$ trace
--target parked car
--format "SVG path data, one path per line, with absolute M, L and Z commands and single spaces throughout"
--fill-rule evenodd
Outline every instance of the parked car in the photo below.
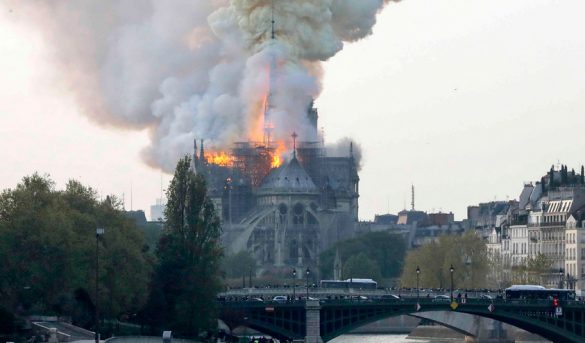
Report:
M 273 297 L 272 301 L 273 301 L 280 303 L 284 303 L 288 301 L 288 298 L 286 296 L 280 295 L 278 296 Z
M 380 297 L 381 300 L 392 301 L 397 301 L 402 299 L 398 296 L 394 294 L 385 294 Z
M 493 299 L 492 296 L 491 296 L 487 294 L 481 294 L 479 298 L 483 300 L 491 300 Z

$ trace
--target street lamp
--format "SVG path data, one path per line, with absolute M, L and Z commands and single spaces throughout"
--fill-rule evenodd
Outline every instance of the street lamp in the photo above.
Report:
M 295 296 L 296 281 L 296 269 L 293 268 L 292 273 L 292 277 L 293 281 L 292 285 L 293 289 L 293 299 L 292 299 L 294 302 L 296 295 Z
M 310 299 L 309 298 L 309 279 L 310 271 L 309 267 L 307 267 L 306 272 L 306 300 Z
M 566 273 L 566 286 L 567 284 L 566 288 L 568 289 L 572 289 L 572 282 L 571 275 L 568 273 Z
M 419 281 L 420 269 L 418 265 L 416 268 L 416 279 L 417 295 L 417 304 L 419 300 Z
M 453 278 L 454 268 L 452 264 L 451 263 L 450 269 L 451 285 L 450 294 L 451 302 L 453 302 Z
M 104 234 L 104 228 L 96 228 L 96 254 L 95 259 L 96 257 L 95 264 L 95 343 L 99 343 L 100 338 L 99 327 L 100 324 L 99 319 L 99 260 L 99 237 Z

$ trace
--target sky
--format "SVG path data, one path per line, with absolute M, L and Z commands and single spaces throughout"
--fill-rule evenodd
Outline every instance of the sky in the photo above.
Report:
M 562 163 L 578 170 L 585 161 L 585 116 L 585 22 L 581 17 L 585 10 L 585 2 L 578 0 L 405 0 L 388 5 L 380 14 L 373 35 L 346 47 L 324 65 L 323 92 L 316 102 L 327 142 L 349 136 L 362 146 L 364 156 L 360 176 L 360 219 L 369 220 L 376 214 L 397 212 L 410 205 L 411 185 L 415 187 L 415 206 L 418 210 L 453 212 L 458 220 L 465 218 L 467 206 L 481 202 L 518 198 L 524 182 L 536 181 L 554 164 Z M 144 209 L 148 217 L 150 207 L 171 178 L 144 164 L 139 153 L 148 143 L 148 133 L 100 126 L 84 115 L 71 90 L 60 80 L 59 69 L 53 65 L 48 44 L 37 29 L 12 20 L 10 8 L 0 5 L 0 183 L 0 189 L 13 188 L 24 176 L 37 172 L 50 175 L 60 189 L 71 177 L 93 187 L 103 196 L 114 194 L 124 198 L 126 209 Z

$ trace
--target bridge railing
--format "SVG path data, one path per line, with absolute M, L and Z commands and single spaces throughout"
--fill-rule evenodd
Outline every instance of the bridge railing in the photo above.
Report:
M 450 299 L 440 299 L 408 297 L 396 299 L 363 298 L 357 297 L 350 297 L 348 298 L 333 298 L 329 299 L 325 298 L 318 299 L 321 304 L 335 304 L 339 305 L 346 304 L 407 304 L 411 303 L 430 304 L 450 304 Z M 455 299 L 453 300 L 462 305 L 468 304 L 471 305 L 487 305 L 491 304 L 528 306 L 549 307 L 553 305 L 551 300 L 519 300 L 469 298 L 465 299 Z M 268 300 L 264 301 L 248 300 L 241 298 L 228 298 L 220 301 L 231 306 L 252 307 L 281 306 L 298 306 L 305 303 L 305 299 L 300 299 L 281 301 L 276 301 Z M 559 306 L 585 306 L 585 302 L 581 301 L 559 301 Z
M 309 287 L 309 297 L 322 298 L 338 296 L 344 296 L 349 297 L 353 296 L 380 297 L 387 295 L 394 295 L 406 298 L 416 298 L 418 293 L 419 298 L 431 298 L 437 295 L 449 295 L 449 290 L 427 290 L 405 289 L 396 290 L 384 289 L 358 289 L 354 288 L 350 289 L 323 288 L 319 287 Z M 294 292 L 292 287 L 280 287 L 276 288 L 252 288 L 234 289 L 219 293 L 219 297 L 227 297 L 231 296 L 242 297 L 258 297 L 262 296 L 266 299 L 281 295 L 288 296 L 295 294 L 296 297 L 306 297 L 306 287 L 296 287 Z M 454 296 L 461 294 L 462 298 L 466 293 L 468 298 L 477 298 L 486 294 L 495 298 L 498 293 L 496 292 L 454 290 Z

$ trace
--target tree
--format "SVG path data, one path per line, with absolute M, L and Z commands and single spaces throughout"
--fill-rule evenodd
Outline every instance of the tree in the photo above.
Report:
M 421 269 L 419 285 L 426 287 L 446 288 L 450 287 L 450 266 L 454 266 L 454 282 L 456 288 L 479 288 L 485 285 L 489 265 L 485 243 L 477 236 L 470 231 L 461 236 L 440 236 L 438 241 L 427 244 L 409 252 L 406 258 L 401 280 L 403 286 L 416 287 L 416 266 Z
M 369 258 L 366 254 L 362 252 L 347 259 L 346 263 L 343 266 L 343 270 L 342 274 L 344 279 L 357 278 L 370 278 L 376 280 L 380 280 L 381 276 L 380 269 L 377 263 L 373 260 Z
M 542 275 L 549 272 L 552 265 L 552 261 L 551 261 L 543 254 L 539 254 L 536 256 L 526 261 L 526 271 L 528 275 L 527 282 L 538 284 L 542 283 Z
M 69 181 L 64 191 L 55 190 L 53 181 L 47 176 L 34 175 L 25 177 L 14 190 L 5 190 L 0 197 L 0 276 L 0 305 L 18 314 L 49 314 L 71 316 L 74 323 L 89 328 L 93 323 L 95 296 L 95 231 L 97 226 L 105 227 L 106 233 L 100 240 L 100 293 L 101 315 L 106 318 L 115 318 L 122 313 L 135 313 L 144 303 L 151 263 L 141 251 L 144 244 L 142 233 L 128 220 L 115 198 L 109 197 L 99 202 L 95 191 L 74 180 Z
M 200 332 L 211 329 L 216 325 L 215 295 L 221 290 L 220 273 L 220 264 L 222 253 L 220 245 L 220 224 L 212 202 L 206 195 L 206 186 L 203 178 L 194 174 L 190 168 L 191 160 L 187 155 L 178 162 L 173 178 L 167 191 L 167 204 L 165 209 L 166 225 L 157 248 L 158 263 L 154 275 L 146 314 L 150 323 L 161 328 L 170 329 L 187 336 L 196 337 Z
M 342 261 L 342 267 L 346 264 L 348 259 L 361 253 L 365 253 L 367 257 L 378 265 L 381 278 L 388 278 L 399 277 L 406 253 L 406 242 L 402 236 L 385 232 L 373 232 L 351 239 L 338 242 L 320 255 L 320 270 L 322 279 L 333 277 L 333 267 L 336 250 L 338 250 Z M 374 278 L 371 275 L 367 278 Z

